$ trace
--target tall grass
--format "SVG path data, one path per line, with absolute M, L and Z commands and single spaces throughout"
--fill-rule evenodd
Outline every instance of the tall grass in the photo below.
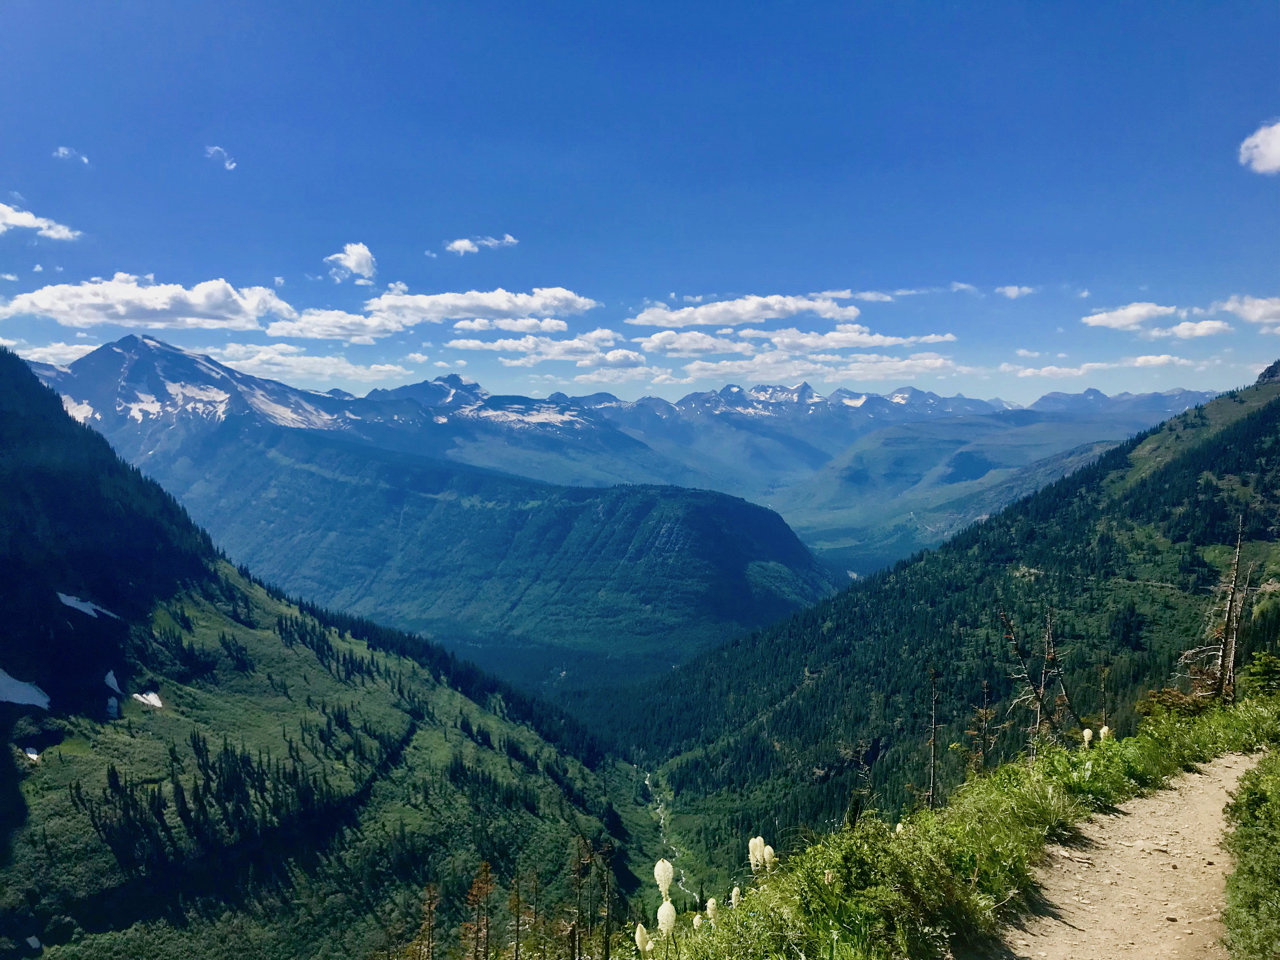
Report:
M 1224 914 L 1228 946 L 1236 960 L 1274 960 L 1280 956 L 1280 753 L 1273 752 L 1243 778 L 1235 798 L 1228 808 L 1228 821 L 1232 829 L 1226 845 L 1237 866 L 1227 883 L 1227 906 Z
M 896 826 L 876 817 L 864 817 L 855 827 L 824 837 L 757 882 L 736 909 L 721 909 L 715 925 L 704 923 L 695 933 L 686 916 L 677 934 L 685 960 L 802 958 L 834 960 L 899 960 L 944 956 L 953 940 L 974 941 L 996 933 L 1002 923 L 1029 907 L 1034 887 L 1031 872 L 1048 842 L 1069 838 L 1089 814 L 1158 788 L 1172 776 L 1229 751 L 1252 751 L 1280 740 L 1280 698 L 1253 699 L 1191 719 L 1165 715 L 1147 718 L 1137 735 L 1124 740 L 1104 740 L 1088 750 L 1043 746 L 1035 762 L 1011 762 L 964 785 L 941 812 L 919 811 Z M 1280 767 L 1268 765 L 1270 779 L 1257 776 L 1269 818 L 1271 869 L 1280 861 Z M 1247 912 L 1255 888 L 1236 883 L 1234 896 Z M 1273 922 L 1280 925 L 1280 907 L 1273 898 Z

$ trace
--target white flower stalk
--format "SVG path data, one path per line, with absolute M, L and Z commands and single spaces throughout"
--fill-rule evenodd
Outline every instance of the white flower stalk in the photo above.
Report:
M 776 858 L 774 849 L 770 846 L 766 845 L 763 850 L 762 859 L 764 869 L 768 872 L 772 871 L 776 865 Z
M 664 938 L 671 936 L 674 930 L 676 919 L 676 911 L 673 903 L 668 898 L 659 908 L 657 914 L 657 919 L 660 932 Z
M 766 845 L 761 835 L 753 838 L 749 841 L 748 850 L 750 866 L 753 873 L 759 872 L 765 866 L 765 855 Z
M 1099 732 L 1099 738 L 1100 742 L 1109 739 L 1112 731 L 1110 727 L 1104 725 Z
M 712 897 L 707 899 L 706 906 L 706 915 L 709 922 L 715 924 L 718 914 L 718 906 L 716 898 Z
M 739 887 L 736 886 L 731 890 L 730 901 L 731 908 L 737 909 L 741 901 L 741 893 Z
M 635 932 L 635 943 L 642 956 L 653 949 L 654 945 L 647 933 L 646 929 L 642 923 L 638 923 Z
M 663 897 L 664 901 L 669 901 L 669 890 L 673 877 L 673 865 L 664 858 L 656 863 L 654 869 L 654 876 L 658 887 Z
M 704 920 L 701 914 L 695 914 L 693 921 L 693 926 L 696 931 L 703 925 Z
M 835 881 L 835 875 L 834 871 L 830 869 L 826 869 L 824 872 L 824 883 L 827 885 L 832 885 Z
M 1089 749 L 1094 735 L 1092 729 L 1087 728 L 1083 730 L 1084 749 Z

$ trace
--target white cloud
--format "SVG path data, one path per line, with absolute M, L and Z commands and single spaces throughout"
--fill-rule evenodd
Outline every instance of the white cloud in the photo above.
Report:
M 1082 322 L 1091 326 L 1096 326 L 1125 331 L 1137 331 L 1145 321 L 1159 317 L 1166 316 L 1177 312 L 1177 308 L 1172 306 L 1162 306 L 1148 302 L 1136 302 L 1111 311 L 1098 312 L 1082 318 Z
M 661 303 L 650 306 L 625 322 L 629 324 L 674 328 L 699 325 L 707 325 L 721 327 L 791 317 L 808 311 L 827 319 L 852 320 L 861 314 L 855 306 L 842 307 L 831 297 L 761 296 L 752 295 L 733 300 L 715 302 L 673 310 Z
M 694 296 L 684 295 L 681 299 L 687 303 L 701 303 L 705 299 L 703 295 Z
M 19 355 L 28 360 L 56 365 L 66 365 L 97 349 L 99 345 L 85 344 L 70 344 L 58 342 L 36 347 L 25 347 L 15 350 Z
M 429 258 L 434 259 L 438 258 L 438 255 L 432 251 L 428 250 L 429 251 L 424 251 L 425 255 Z
M 1035 358 L 1041 356 L 1040 352 L 1020 348 L 1015 351 L 1017 356 L 1025 358 Z
M 295 318 L 270 324 L 267 331 L 270 336 L 345 340 L 355 343 L 372 343 L 375 338 L 387 336 L 424 322 L 439 323 L 448 320 L 479 318 L 492 319 L 518 319 L 536 315 L 560 315 L 580 313 L 598 306 L 597 302 L 560 287 L 534 289 L 532 293 L 512 293 L 502 289 L 426 295 L 387 292 L 364 303 L 365 315 L 336 311 L 307 310 Z
M 856 354 L 846 357 L 816 357 L 798 358 L 782 351 L 774 351 L 743 360 L 729 360 L 713 362 L 695 361 L 685 366 L 685 372 L 694 379 L 733 380 L 745 379 L 757 382 L 786 382 L 809 378 L 825 381 L 907 379 L 921 375 L 969 371 L 947 357 L 931 353 L 913 354 L 905 358 L 878 354 Z
M 1035 288 L 1013 285 L 1008 285 L 995 288 L 995 292 L 1009 299 L 1016 299 L 1036 292 Z
M 12 282 L 16 282 L 18 278 L 15 274 L 5 273 L 0 275 L 0 279 Z
M 1280 324 L 1280 297 L 1262 298 L 1234 295 L 1227 300 L 1213 303 L 1210 312 L 1228 312 L 1249 323 L 1267 325 Z
M 285 281 L 282 276 L 275 276 L 274 279 L 274 283 L 276 287 L 280 287 L 284 285 Z
M 46 218 L 36 216 L 29 212 L 20 210 L 0 202 L 0 235 L 12 229 L 34 229 L 39 236 L 60 240 L 73 240 L 81 236 L 81 232 Z
M 524 354 L 517 358 L 499 357 L 499 362 L 508 367 L 529 367 L 545 361 L 573 361 L 579 367 L 618 366 L 635 365 L 644 361 L 644 356 L 629 350 L 613 350 L 606 352 L 605 348 L 612 347 L 621 337 L 613 331 L 601 328 L 574 338 L 560 340 L 530 335 L 517 339 L 502 339 L 494 341 L 484 341 L 472 339 L 458 339 L 447 342 L 444 346 L 454 349 Z
M 54 150 L 52 155 L 54 158 L 68 160 L 77 160 L 85 164 L 89 163 L 88 158 L 74 149 L 66 146 L 59 146 Z
M 407 293 L 408 287 L 406 283 L 399 281 L 391 282 L 387 287 L 387 292 L 393 294 L 402 294 Z
M 835 330 L 823 333 L 799 331 L 793 328 L 770 331 L 749 329 L 741 332 L 742 338 L 767 339 L 779 350 L 794 354 L 822 350 L 837 350 L 861 347 L 903 345 L 917 343 L 953 342 L 956 338 L 952 334 L 900 337 L 871 333 L 867 327 L 859 324 L 838 324 Z
M 0 319 L 20 315 L 45 316 L 66 327 L 83 328 L 106 324 L 135 328 L 160 329 L 207 329 L 252 330 L 260 328 L 259 320 L 270 315 L 293 318 L 297 313 L 270 289 L 262 287 L 235 288 L 223 279 L 205 281 L 188 289 L 176 284 L 139 283 L 140 277 L 118 272 L 110 281 L 97 278 L 77 284 L 50 285 L 31 292 L 18 295 L 0 308 Z
M 1183 339 L 1197 338 L 1231 332 L 1232 328 L 1229 323 L 1219 320 L 1206 320 L 1198 322 L 1186 321 L 1169 328 L 1154 328 L 1144 332 L 1143 336 L 1150 339 L 1172 337 Z
M 852 294 L 852 298 L 862 301 L 869 302 L 891 302 L 895 297 L 879 291 L 861 291 L 856 293 Z
M 483 318 L 456 321 L 453 325 L 453 329 L 468 331 L 485 331 L 493 329 L 515 332 L 537 332 L 550 333 L 567 331 L 568 327 L 564 321 L 550 318 L 542 319 L 528 318 L 491 320 Z
M 225 169 L 229 171 L 235 169 L 237 165 L 236 161 L 231 157 L 225 149 L 219 146 L 206 146 L 205 151 L 206 158 L 211 158 L 220 161 Z
M 478 253 L 482 247 L 487 248 L 497 248 L 517 245 L 519 241 L 508 233 L 501 238 L 496 238 L 488 236 L 469 238 L 460 238 L 445 244 L 445 250 L 462 256 L 468 253 Z
M 418 364 L 426 363 L 429 359 L 428 355 L 420 353 L 410 353 L 405 357 L 409 361 Z
M 368 247 L 362 243 L 347 243 L 342 252 L 325 257 L 324 262 L 331 265 L 330 274 L 337 283 L 354 274 L 362 278 L 354 282 L 361 285 L 369 285 L 376 273 L 376 261 Z
M 616 384 L 638 380 L 650 380 L 656 383 L 690 383 L 692 379 L 676 379 L 672 377 L 670 369 L 644 366 L 632 366 L 630 367 L 606 367 L 574 377 L 575 382 L 587 384 Z
M 634 338 L 632 342 L 638 343 L 643 350 L 678 357 L 692 357 L 710 354 L 737 353 L 754 354 L 757 348 L 749 342 L 726 340 L 697 331 L 688 331 L 662 330 L 648 337 Z
M 1013 364 L 1002 364 L 999 369 L 1002 373 L 1014 373 L 1020 377 L 1044 377 L 1054 379 L 1059 379 L 1079 377 L 1099 371 L 1122 368 L 1144 368 L 1174 365 L 1181 366 L 1192 366 L 1191 362 L 1182 358 L 1166 354 L 1132 357 L 1116 362 L 1098 362 L 1084 363 L 1077 367 L 1048 366 L 1040 368 L 1029 368 Z
M 41 264 L 36 264 L 33 268 L 32 273 L 38 273 L 43 272 L 44 268 Z
M 1078 297 L 1084 299 L 1090 297 L 1090 292 L 1088 289 L 1084 289 L 1078 292 Z
M 411 373 L 407 368 L 390 364 L 356 365 L 341 356 L 310 356 L 299 346 L 278 343 L 264 345 L 231 343 L 223 346 L 198 350 L 243 373 L 272 379 L 299 378 L 322 381 L 339 380 L 370 382 L 402 377 Z
M 1239 150 L 1239 162 L 1256 172 L 1266 174 L 1280 173 L 1280 120 L 1263 125 L 1242 143 Z
M 959 282 L 952 282 L 950 285 L 951 292 L 963 292 L 976 293 L 978 292 L 977 287 L 971 284 Z

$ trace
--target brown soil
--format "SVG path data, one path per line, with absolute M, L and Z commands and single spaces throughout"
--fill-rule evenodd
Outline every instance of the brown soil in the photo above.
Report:
M 1200 772 L 1180 776 L 1167 790 L 1127 803 L 1114 812 L 1097 815 L 1083 826 L 1081 841 L 1068 847 L 1052 847 L 1040 875 L 1040 910 L 1021 927 L 1009 930 L 997 955 L 1037 960 L 1226 960 L 1228 955 L 1219 942 L 1224 932 L 1220 920 L 1229 861 L 1220 847 L 1224 826 L 1223 809 L 1240 776 L 1257 762 L 1255 758 L 1232 753 L 1202 767 Z

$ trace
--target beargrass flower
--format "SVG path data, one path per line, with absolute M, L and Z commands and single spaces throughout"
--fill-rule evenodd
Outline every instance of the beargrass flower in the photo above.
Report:
M 702 925 L 704 921 L 701 914 L 695 914 L 693 921 L 693 926 L 695 930 L 699 929 Z
M 1109 739 L 1111 732 L 1111 727 L 1103 725 L 1099 732 L 1099 738 L 1100 742 Z
M 669 901 L 669 888 L 673 878 L 673 866 L 669 861 L 664 858 L 655 863 L 654 874 L 655 880 L 665 901 Z
M 1086 727 L 1083 731 L 1083 740 L 1085 749 L 1089 749 L 1094 735 L 1092 730 Z
M 764 865 L 764 850 L 766 846 L 762 837 L 758 836 L 751 839 L 748 846 L 749 862 L 753 873 L 757 873 Z
M 824 872 L 824 883 L 831 886 L 835 880 L 835 876 L 834 871 L 830 869 L 826 869 Z
M 657 918 L 659 929 L 663 937 L 669 937 L 673 933 L 676 920 L 676 911 L 673 903 L 667 898 L 659 908 L 657 914 Z
M 776 864 L 776 858 L 774 849 L 770 846 L 766 845 L 763 850 L 762 859 L 763 865 L 767 873 L 772 870 Z
M 712 897 L 707 899 L 706 906 L 706 913 L 708 921 L 714 924 L 716 922 L 718 913 L 718 906 L 716 898 Z
M 731 908 L 737 908 L 741 901 L 741 893 L 739 887 L 735 886 L 731 891 L 730 900 Z
M 642 955 L 653 949 L 654 945 L 647 933 L 646 929 L 642 923 L 638 923 L 635 932 L 635 939 L 636 945 Z

